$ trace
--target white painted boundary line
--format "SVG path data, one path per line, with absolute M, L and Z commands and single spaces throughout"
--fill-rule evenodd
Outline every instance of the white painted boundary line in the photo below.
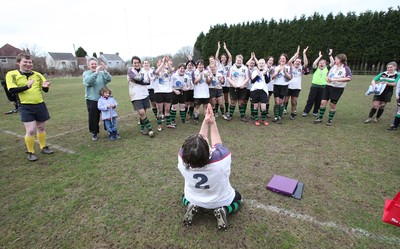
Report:
M 333 222 L 322 222 L 311 216 L 290 211 L 285 209 L 270 205 L 265 205 L 255 200 L 245 200 L 244 201 L 252 206 L 252 207 L 276 213 L 281 214 L 317 225 L 323 227 L 328 227 L 336 229 L 341 231 L 347 234 L 353 235 L 359 237 L 366 237 L 393 243 L 400 244 L 400 237 L 390 237 L 378 235 L 374 234 L 362 229 L 358 228 L 351 228 L 339 225 Z
M 71 133 L 84 130 L 89 128 L 86 126 L 84 127 L 83 127 L 69 131 L 68 131 L 61 133 L 56 134 L 51 136 L 46 137 L 48 138 L 53 138 L 63 136 L 68 134 Z M 128 114 L 130 115 L 127 115 L 119 117 L 119 119 L 124 119 L 128 117 L 132 116 L 132 114 Z
M 70 154 L 74 154 L 76 152 L 74 151 L 66 148 L 60 147 L 60 146 L 48 143 L 46 144 L 60 151 Z M 24 136 L 11 131 L 3 130 L 2 132 L 6 133 L 7 134 L 15 136 L 19 138 L 24 139 Z M 38 143 L 37 140 L 36 143 Z

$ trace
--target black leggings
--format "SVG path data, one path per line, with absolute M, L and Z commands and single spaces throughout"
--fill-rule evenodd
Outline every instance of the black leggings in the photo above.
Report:
M 88 119 L 89 131 L 93 134 L 98 134 L 99 132 L 99 123 L 101 111 L 99 110 L 97 105 L 98 103 L 97 101 L 87 100 L 86 99 L 86 103 L 88 112 Z
M 312 107 L 314 106 L 313 113 L 318 113 L 322 99 L 322 98 L 325 88 L 319 87 L 315 87 L 311 86 L 306 105 L 303 112 L 305 113 L 309 113 Z

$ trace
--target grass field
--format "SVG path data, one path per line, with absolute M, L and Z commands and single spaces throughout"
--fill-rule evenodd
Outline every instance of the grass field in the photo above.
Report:
M 398 248 L 400 243 L 400 229 L 381 222 L 384 198 L 393 197 L 399 190 L 400 169 L 398 160 L 400 153 L 400 131 L 386 131 L 394 116 L 395 100 L 389 104 L 379 123 L 363 124 L 371 105 L 371 98 L 364 95 L 371 77 L 355 75 L 339 101 L 333 127 L 312 124 L 313 117 L 298 117 L 294 122 L 285 117 L 282 125 L 271 123 L 269 127 L 259 127 L 239 121 L 237 108 L 233 121 L 217 120 L 224 144 L 231 150 L 233 160 L 231 178 L 232 185 L 240 191 L 245 199 L 244 207 L 237 213 L 228 217 L 229 227 L 226 232 L 218 231 L 215 219 L 211 213 L 205 212 L 195 216 L 192 227 L 184 227 L 182 220 L 185 211 L 180 202 L 184 181 L 177 168 L 177 151 L 186 137 L 200 129 L 192 123 L 183 125 L 179 122 L 176 130 L 164 130 L 151 139 L 138 133 L 138 118 L 130 102 L 125 77 L 114 77 L 110 87 L 118 103 L 119 130 L 123 140 L 112 142 L 108 140 L 106 132 L 102 129 L 98 141 L 92 142 L 87 127 L 87 115 L 81 78 L 52 78 L 53 85 L 45 98 L 51 117 L 47 124 L 48 144 L 56 151 L 52 156 L 38 153 L 38 162 L 30 162 L 26 159 L 23 126 L 17 114 L 2 116 L 0 123 L 1 158 L 0 175 L 0 248 Z M 280 196 L 265 189 L 266 184 L 275 173 L 297 179 L 306 184 L 302 200 Z M 305 75 L 299 101 L 299 114 L 304 107 L 308 93 L 310 77 Z M 1 92 L 0 109 L 2 113 L 13 109 Z M 155 128 L 154 115 L 149 111 L 150 120 Z

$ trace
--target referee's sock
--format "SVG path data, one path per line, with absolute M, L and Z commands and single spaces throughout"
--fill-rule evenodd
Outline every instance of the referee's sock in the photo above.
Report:
M 25 136 L 25 142 L 28 152 L 33 153 L 34 153 L 34 145 L 35 141 L 34 136 Z
M 37 133 L 37 138 L 39 142 L 40 148 L 41 149 L 43 149 L 46 145 L 46 132 L 42 132 L 44 133 Z

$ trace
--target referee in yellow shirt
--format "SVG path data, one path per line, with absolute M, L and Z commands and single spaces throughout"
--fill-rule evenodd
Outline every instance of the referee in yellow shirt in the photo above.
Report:
M 9 71 L 6 76 L 6 82 L 9 92 L 18 96 L 20 118 L 24 124 L 26 132 L 25 137 L 25 143 L 27 147 L 28 161 L 37 161 L 34 149 L 35 137 L 34 139 L 35 133 L 39 142 L 41 152 L 45 154 L 51 154 L 54 152 L 46 146 L 46 140 L 45 123 L 50 117 L 42 95 L 42 91 L 47 92 L 49 91 L 50 82 L 45 79 L 42 74 L 32 71 L 33 65 L 31 56 L 27 53 L 21 53 L 17 55 L 16 61 L 19 66 L 18 70 Z

